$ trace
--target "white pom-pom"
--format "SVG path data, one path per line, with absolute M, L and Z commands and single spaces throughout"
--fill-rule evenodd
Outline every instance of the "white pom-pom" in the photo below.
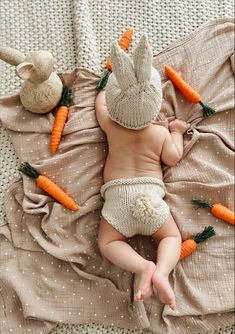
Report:
M 133 215 L 136 219 L 141 221 L 144 223 L 151 223 L 155 222 L 159 215 L 159 210 L 161 206 L 161 199 L 160 197 L 153 201 L 150 194 L 141 194 L 136 200 L 135 204 L 131 205 L 131 210 Z

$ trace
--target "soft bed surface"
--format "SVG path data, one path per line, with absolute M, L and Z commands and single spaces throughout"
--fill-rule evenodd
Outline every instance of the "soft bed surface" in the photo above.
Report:
M 4 322 L 2 329 L 17 328 L 17 333 L 25 333 L 25 328 L 31 327 L 37 332 L 39 327 L 44 334 L 57 322 L 82 323 L 95 321 L 103 324 L 132 329 L 150 328 L 153 333 L 188 333 L 189 328 L 198 333 L 233 324 L 233 300 L 231 291 L 233 287 L 233 228 L 202 210 L 195 212 L 191 204 L 192 196 L 208 198 L 213 202 L 219 201 L 232 208 L 233 184 L 233 141 L 234 99 L 233 92 L 234 58 L 232 44 L 234 36 L 234 25 L 232 20 L 219 20 L 204 26 L 188 37 L 174 44 L 154 58 L 154 64 L 161 74 L 163 86 L 164 100 L 161 113 L 166 116 L 175 115 L 190 122 L 192 126 L 185 138 L 184 157 L 178 165 L 164 170 L 164 179 L 167 189 L 166 200 L 169 204 L 184 239 L 196 233 L 209 224 L 215 227 L 217 236 L 199 247 L 197 252 L 178 264 L 171 277 L 177 299 L 177 310 L 173 311 L 160 303 L 156 296 L 145 302 L 132 303 L 133 285 L 133 276 L 112 265 L 100 255 L 97 246 L 98 223 L 102 204 L 99 192 L 102 181 L 102 171 L 107 149 L 104 135 L 98 126 L 95 116 L 94 106 L 97 76 L 89 71 L 79 68 L 68 74 L 64 74 L 64 80 L 73 88 L 73 102 L 58 154 L 52 156 L 49 151 L 49 138 L 53 120 L 52 113 L 41 116 L 30 113 L 22 107 L 18 95 L 9 96 L 1 99 L 0 118 L 9 133 L 17 155 L 21 161 L 30 161 L 35 167 L 61 185 L 82 206 L 79 212 L 73 213 L 65 209 L 36 187 L 33 180 L 25 176 L 16 178 L 9 188 L 5 198 L 6 223 L 1 228 L 1 275 L 3 296 L 8 296 L 8 301 L 3 300 L 8 321 Z M 163 71 L 166 62 L 177 70 L 198 90 L 203 92 L 202 98 L 216 107 L 217 113 L 208 119 L 203 119 L 200 105 L 192 105 L 176 90 Z M 143 255 L 155 261 L 155 244 L 148 238 L 136 237 L 129 241 Z M 20 303 L 22 313 L 7 313 L 8 307 L 14 308 Z M 215 47 L 218 51 L 214 54 Z

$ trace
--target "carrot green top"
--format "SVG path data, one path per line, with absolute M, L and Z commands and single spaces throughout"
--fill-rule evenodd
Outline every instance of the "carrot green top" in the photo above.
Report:
M 40 176 L 39 172 L 34 168 L 27 162 L 22 162 L 19 167 L 19 171 L 20 171 L 26 174 L 31 177 L 35 178 L 36 179 Z
M 211 226 L 207 226 L 209 227 L 205 227 L 203 231 L 198 233 L 194 238 L 194 240 L 197 244 L 202 242 L 215 235 L 216 234 L 214 228 Z
M 72 92 L 71 89 L 70 89 L 66 86 L 64 86 L 62 96 L 60 101 L 59 106 L 66 106 L 68 107 L 71 101 Z
M 213 205 L 208 201 L 203 200 L 198 198 L 193 198 L 192 201 L 192 203 L 199 206 L 199 207 L 203 207 L 206 208 L 211 209 Z

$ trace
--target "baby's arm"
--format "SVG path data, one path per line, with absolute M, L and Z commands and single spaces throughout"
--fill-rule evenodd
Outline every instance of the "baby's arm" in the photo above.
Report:
M 189 128 L 190 126 L 191 125 L 183 121 L 176 119 L 169 124 L 169 128 L 170 132 L 168 131 L 166 132 L 166 136 L 164 141 L 161 155 L 161 159 L 165 164 L 169 166 L 173 166 L 177 164 L 180 159 L 182 158 L 183 152 L 183 135 Z
M 105 131 L 105 127 L 106 128 L 109 121 L 110 121 L 110 117 L 109 117 L 106 105 L 105 92 L 106 91 L 100 91 L 97 95 L 95 103 L 96 116 L 99 124 L 101 128 Z

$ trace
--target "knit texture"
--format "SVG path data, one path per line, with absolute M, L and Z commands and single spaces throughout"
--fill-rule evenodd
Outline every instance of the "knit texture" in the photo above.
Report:
M 193 31 L 202 24 L 216 18 L 224 16 L 232 17 L 234 12 L 234 4 L 232 0 L 213 0 L 205 1 L 199 0 L 191 1 L 185 0 L 181 1 L 175 0 L 160 2 L 155 2 L 147 0 L 137 2 L 133 0 L 125 1 L 115 0 L 111 2 L 107 0 L 98 1 L 86 0 L 51 1 L 39 0 L 30 1 L 24 0 L 0 0 L 0 25 L 1 29 L 0 40 L 0 45 L 9 45 L 24 51 L 32 49 L 46 49 L 51 51 L 57 60 L 57 67 L 59 71 L 72 69 L 76 64 L 99 72 L 104 64 L 110 51 L 110 44 L 115 38 L 119 38 L 121 33 L 129 26 L 135 27 L 135 34 L 134 39 L 138 38 L 143 31 L 147 32 L 155 54 L 159 52 L 179 38 Z M 1 166 L 0 183 L 0 223 L 4 223 L 3 204 L 3 197 L 9 187 L 10 182 L 19 174 L 17 168 L 19 161 L 12 144 L 9 135 L 4 128 L 0 125 L 0 162 Z M 118 328 L 111 326 L 107 327 L 102 325 L 91 324 L 87 323 L 83 325 L 60 324 L 53 329 L 51 334 L 85 334 L 89 333 L 110 334 L 136 334 L 151 333 L 147 330 L 137 331 Z M 16 76 L 13 68 L 0 61 L 1 78 L 0 83 L 0 95 L 6 94 L 19 87 L 20 81 Z M 232 325 L 209 333 L 218 334 L 230 334 L 234 333 Z
M 122 51 L 117 42 L 114 42 L 111 49 L 111 54 L 112 68 L 113 72 L 109 78 L 106 89 L 106 101 L 109 114 L 112 120 L 127 128 L 137 130 L 145 127 L 151 124 L 156 118 L 160 110 L 162 99 L 162 93 L 161 80 L 158 72 L 152 66 L 152 58 L 153 60 L 152 50 L 148 42 L 146 35 L 143 34 L 133 53 L 133 62 L 126 52 Z
M 162 199 L 165 194 L 163 182 L 159 179 L 148 177 L 140 177 L 138 178 L 131 178 L 112 180 L 103 185 L 101 189 L 102 196 L 104 197 L 105 201 L 102 211 L 103 217 L 117 230 L 126 237 L 131 237 L 138 234 L 143 235 L 151 235 L 159 229 L 166 220 L 169 214 L 169 207 Z

